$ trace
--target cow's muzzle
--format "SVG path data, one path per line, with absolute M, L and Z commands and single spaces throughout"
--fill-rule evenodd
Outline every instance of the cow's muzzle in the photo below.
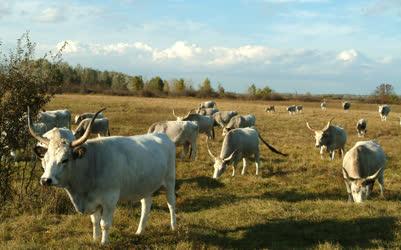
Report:
M 48 186 L 52 185 L 52 179 L 50 178 L 41 178 L 40 180 L 40 184 L 44 186 Z

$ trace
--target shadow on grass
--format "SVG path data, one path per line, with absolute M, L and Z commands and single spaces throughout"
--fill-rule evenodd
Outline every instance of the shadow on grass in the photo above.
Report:
M 331 192 L 309 193 L 305 193 L 294 191 L 281 191 L 283 192 L 268 191 L 261 195 L 260 197 L 264 199 L 270 199 L 279 201 L 290 202 L 296 202 L 308 200 L 341 200 L 346 201 L 348 197 L 345 192 L 345 190 L 343 193 L 339 192 Z
M 196 177 L 189 178 L 185 179 L 182 179 L 176 180 L 176 190 L 179 190 L 181 185 L 185 183 L 196 183 L 199 188 L 206 189 L 212 189 L 221 188 L 225 186 L 224 184 L 217 180 L 210 177 L 204 176 L 198 176 Z
M 200 242 L 220 248 L 236 248 L 257 249 L 262 248 L 277 249 L 300 248 L 313 248 L 320 244 L 326 243 L 339 244 L 343 247 L 348 248 L 376 248 L 384 245 L 388 242 L 394 240 L 394 233 L 397 219 L 393 217 L 381 217 L 377 218 L 362 218 L 348 221 L 328 220 L 318 221 L 300 220 L 296 221 L 287 219 L 275 220 L 249 227 L 240 227 L 230 230 L 217 230 L 205 227 L 194 227 L 189 238 L 196 242 Z
M 219 207 L 226 204 L 231 204 L 239 199 L 238 197 L 234 195 L 226 194 L 227 195 L 209 196 L 199 196 L 192 198 L 185 199 L 177 205 L 179 212 L 194 212 L 201 211 L 214 208 Z

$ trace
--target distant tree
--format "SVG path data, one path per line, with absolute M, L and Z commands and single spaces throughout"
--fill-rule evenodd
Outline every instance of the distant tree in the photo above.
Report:
M 130 91 L 135 92 L 143 90 L 144 86 L 144 82 L 142 76 L 134 76 L 129 79 L 129 81 L 127 87 Z
M 127 87 L 127 79 L 125 75 L 121 73 L 115 73 L 112 78 L 112 84 L 111 86 L 113 90 L 125 90 Z
M 207 77 L 200 86 L 199 93 L 200 91 L 201 95 L 206 96 L 211 96 L 214 92 L 213 88 L 212 88 L 210 80 Z
M 175 93 L 176 94 L 184 94 L 187 88 L 187 85 L 184 79 L 182 78 L 178 79 L 176 79 L 172 80 L 171 92 Z
M 395 92 L 393 85 L 385 83 L 383 83 L 376 87 L 376 88 L 373 94 L 376 98 L 376 101 L 382 103 L 388 103 L 397 101 L 398 98 Z
M 167 95 L 170 91 L 170 85 L 169 81 L 165 80 L 163 80 L 163 92 L 167 93 Z
M 257 89 L 255 85 L 256 84 L 251 84 L 248 89 L 248 93 L 249 97 L 254 98 L 255 98 L 257 93 Z
M 270 96 L 272 92 L 272 89 L 271 89 L 267 86 L 262 89 L 257 89 L 257 93 L 256 94 L 258 98 L 263 99 L 268 99 Z
M 220 97 L 224 96 L 225 94 L 225 90 L 223 86 L 219 83 L 217 89 L 217 91 Z
M 156 76 L 148 81 L 145 85 L 145 89 L 149 91 L 151 91 L 162 92 L 164 87 L 164 83 L 162 79 L 158 76 Z

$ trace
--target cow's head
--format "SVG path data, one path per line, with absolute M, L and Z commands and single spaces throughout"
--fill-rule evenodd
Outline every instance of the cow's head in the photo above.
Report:
M 207 146 L 208 152 L 210 156 L 214 161 L 214 169 L 213 178 L 216 179 L 221 176 L 228 166 L 230 162 L 237 150 L 231 153 L 231 155 L 226 158 L 222 159 L 224 158 L 214 156 L 210 149 L 208 145 L 208 139 L 207 142 Z
M 82 137 L 75 139 L 75 138 L 71 130 L 64 128 L 55 128 L 45 133 L 43 137 L 36 133 L 32 127 L 29 112 L 29 106 L 28 109 L 28 125 L 29 131 L 33 137 L 39 141 L 38 145 L 33 149 L 37 156 L 41 159 L 44 172 L 40 180 L 40 185 L 66 187 L 67 185 L 67 181 L 71 172 L 70 169 L 73 165 L 72 164 L 75 160 L 81 158 L 85 155 L 86 151 L 85 147 L 81 145 L 85 143 L 89 136 L 91 127 L 95 118 L 103 109 L 97 112 L 95 116 L 92 119 L 87 129 Z
M 173 114 L 176 119 L 176 121 L 183 121 L 187 120 L 187 119 L 193 110 L 191 110 L 184 116 L 177 116 L 175 113 L 174 108 L 173 110 Z
M 379 173 L 381 172 L 383 168 L 381 168 L 371 176 L 364 178 L 353 178 L 349 176 L 347 171 L 344 167 L 343 169 L 344 179 L 348 182 L 350 183 L 351 190 L 351 194 L 354 202 L 359 203 L 360 203 L 366 200 L 369 196 L 372 190 L 373 184 L 378 177 Z
M 322 130 L 316 130 L 310 127 L 309 123 L 307 121 L 306 124 L 307 128 L 313 132 L 315 133 L 315 146 L 319 148 L 319 147 L 330 144 L 329 143 L 330 138 L 329 129 L 331 123 L 334 118 L 332 118 Z

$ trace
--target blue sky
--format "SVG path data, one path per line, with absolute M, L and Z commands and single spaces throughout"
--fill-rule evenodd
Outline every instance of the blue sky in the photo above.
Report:
M 0 5 L 0 39 L 6 47 L 11 47 L 22 33 L 29 29 L 32 40 L 38 42 L 37 54 L 41 55 L 49 50 L 55 50 L 64 41 L 68 41 L 69 45 L 64 52 L 64 60 L 74 65 L 78 64 L 103 70 L 115 70 L 134 75 L 142 75 L 148 79 L 156 75 L 166 79 L 184 77 L 197 86 L 205 77 L 209 77 L 215 86 L 220 83 L 228 90 L 242 92 L 252 83 L 260 87 L 267 85 L 279 92 L 341 93 L 368 94 L 381 82 L 392 83 L 401 95 L 401 0 L 273 0 L 203 1 L 166 0 L 162 1 L 143 0 L 57 1 L 33 0 L 20 1 L 2 0 Z

